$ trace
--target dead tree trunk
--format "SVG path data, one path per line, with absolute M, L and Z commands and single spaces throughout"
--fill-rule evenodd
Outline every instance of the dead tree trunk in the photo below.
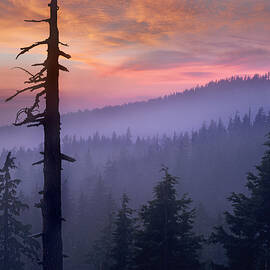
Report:
M 44 194 L 42 209 L 43 219 L 43 258 L 44 270 L 62 270 L 63 268 L 62 226 L 61 199 L 61 161 L 60 138 L 60 125 L 59 102 L 59 87 L 58 83 L 59 73 L 58 63 L 59 53 L 59 34 L 57 24 L 57 0 L 52 0 L 50 6 L 50 35 L 48 41 L 47 75 L 47 85 L 45 86 L 46 94 L 46 106 L 44 124 Z
M 59 36 L 57 16 L 58 10 L 57 0 L 51 0 L 49 5 L 50 9 L 50 18 L 42 20 L 29 20 L 25 21 L 35 23 L 44 22 L 49 23 L 49 30 L 50 28 L 49 38 L 43 41 L 35 43 L 29 47 L 21 48 L 21 52 L 17 57 L 40 45 L 48 45 L 48 53 L 47 58 L 44 63 L 32 65 L 34 66 L 43 66 L 39 73 L 33 74 L 26 69 L 20 68 L 31 76 L 25 83 L 33 85 L 16 92 L 13 96 L 7 99 L 7 102 L 19 94 L 28 91 L 32 92 L 42 88 L 42 90 L 36 94 L 34 104 L 29 108 L 24 108 L 19 111 L 15 122 L 16 127 L 27 123 L 28 127 L 43 125 L 44 129 L 44 152 L 42 152 L 44 159 L 33 164 L 36 165 L 44 163 L 44 188 L 42 192 L 43 198 L 38 206 L 41 208 L 43 219 L 43 230 L 42 234 L 43 248 L 43 260 L 42 264 L 44 270 L 63 270 L 62 220 L 61 193 L 61 164 L 62 160 L 74 162 L 75 160 L 61 153 L 60 144 L 60 125 L 59 102 L 59 70 L 68 71 L 67 68 L 59 64 L 59 55 L 69 59 L 71 57 L 59 49 L 59 44 L 66 46 L 68 45 L 59 42 Z M 45 110 L 41 113 L 39 112 L 40 106 L 40 99 L 45 95 Z M 22 114 L 26 115 L 22 120 L 20 119 Z M 43 76 L 46 71 L 47 75 Z

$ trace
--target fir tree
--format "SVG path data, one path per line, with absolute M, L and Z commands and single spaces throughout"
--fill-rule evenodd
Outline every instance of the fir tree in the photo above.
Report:
M 185 195 L 179 200 L 177 197 L 175 186 L 177 182 L 175 177 L 170 175 L 167 168 L 161 169 L 165 174 L 163 180 L 158 183 L 154 189 L 154 199 L 143 206 L 140 212 L 140 217 L 142 221 L 142 227 L 138 232 L 135 243 L 135 247 L 137 251 L 135 261 L 136 269 L 147 270 L 172 270 L 176 269 L 187 270 L 198 269 L 199 265 L 197 252 L 200 248 L 201 237 L 196 236 L 192 231 L 195 211 L 190 209 L 191 200 Z
M 134 224 L 132 216 L 133 210 L 128 207 L 129 199 L 127 195 L 123 194 L 122 200 L 122 204 L 120 209 L 118 212 L 115 223 L 115 229 L 113 233 L 113 239 L 112 258 L 114 262 L 111 270 L 124 270 L 131 269 L 132 256 L 133 250 L 133 244 Z
M 0 170 L 0 269 L 7 270 L 19 270 L 24 269 L 24 262 L 26 257 L 32 260 L 38 260 L 39 243 L 30 236 L 31 225 L 25 225 L 18 218 L 24 210 L 29 209 L 28 205 L 23 203 L 19 198 L 17 194 L 17 188 L 21 181 L 18 179 L 11 179 L 10 170 L 15 169 L 14 158 L 11 157 L 11 153 L 8 153 L 3 169 Z
M 229 198 L 229 200 L 232 204 L 232 212 L 225 212 L 225 216 L 226 226 L 220 226 L 215 228 L 215 231 L 212 235 L 212 241 L 216 243 L 221 243 L 224 247 L 228 257 L 229 265 L 229 269 L 235 269 L 255 270 L 257 269 L 270 270 L 270 218 L 269 214 L 270 200 L 270 150 L 267 150 L 259 166 L 257 166 L 258 174 L 249 173 L 247 177 L 247 184 L 246 184 L 249 194 L 247 195 L 240 193 L 233 193 Z M 270 148 L 270 140 L 265 144 Z

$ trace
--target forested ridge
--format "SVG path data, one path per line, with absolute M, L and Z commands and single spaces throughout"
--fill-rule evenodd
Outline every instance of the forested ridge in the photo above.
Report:
M 121 135 L 129 128 L 131 129 L 133 136 L 139 136 L 143 137 L 166 134 L 172 136 L 174 132 L 180 133 L 185 131 L 198 130 L 205 120 L 208 124 L 211 119 L 217 121 L 220 117 L 227 126 L 228 119 L 238 112 L 241 117 L 250 110 L 253 116 L 262 106 L 267 112 L 270 108 L 268 101 L 270 98 L 270 85 L 269 74 L 239 77 L 238 76 L 213 82 L 180 92 L 176 91 L 170 95 L 141 102 L 129 103 L 117 106 L 109 106 L 102 108 L 75 112 L 62 115 L 62 135 L 82 137 L 86 138 L 93 135 L 97 132 L 108 137 L 115 131 Z M 41 132 L 37 129 L 17 128 L 16 127 L 0 127 L 0 150 L 4 147 L 10 148 L 17 146 L 33 147 L 41 143 Z
M 67 221 L 64 225 L 65 251 L 70 257 L 66 262 L 66 269 L 89 269 L 88 261 L 94 256 L 106 256 L 102 253 L 93 255 L 92 251 L 100 237 L 104 240 L 102 244 L 110 245 L 111 238 L 105 238 L 112 233 L 114 216 L 120 206 L 120 202 L 123 193 L 128 194 L 130 207 L 137 211 L 153 196 L 153 188 L 162 176 L 161 170 L 162 166 L 168 167 L 171 175 L 179 177 L 174 187 L 180 199 L 187 192 L 192 199 L 191 206 L 196 209 L 194 217 L 194 230 L 199 235 L 210 236 L 214 226 L 224 224 L 223 212 L 232 208 L 226 198 L 233 192 L 246 192 L 245 186 L 247 172 L 256 170 L 254 165 L 258 164 L 265 149 L 264 143 L 270 122 L 270 115 L 261 108 L 255 115 L 247 114 L 242 117 L 237 113 L 225 124 L 220 120 L 204 124 L 196 131 L 163 136 L 141 137 L 133 136 L 129 128 L 124 135 L 118 135 L 114 133 L 109 137 L 96 133 L 86 139 L 66 136 L 62 142 L 62 148 L 65 153 L 72 154 L 77 160 L 76 165 L 63 164 L 63 207 L 64 217 Z M 30 165 L 36 161 L 42 146 L 35 149 L 13 149 L 12 153 L 16 158 L 17 169 L 13 174 L 23 180 L 21 184 L 20 195 L 30 206 L 31 210 L 23 214 L 23 220 L 27 223 L 33 225 L 33 232 L 37 234 L 40 230 L 40 217 L 39 210 L 33 207 L 39 200 L 38 192 L 42 190 L 42 171 L 40 167 Z M 225 252 L 218 246 L 210 246 L 203 244 L 204 248 L 200 253 L 200 260 L 205 263 L 210 260 L 218 264 L 226 263 Z M 4 161 L 7 151 L 3 150 L 0 161 Z M 92 265 L 90 269 L 97 269 Z

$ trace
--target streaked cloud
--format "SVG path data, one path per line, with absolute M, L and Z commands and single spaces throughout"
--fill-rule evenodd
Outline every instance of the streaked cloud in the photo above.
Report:
M 122 70 L 139 70 L 137 71 L 145 70 L 168 69 L 175 68 L 187 63 L 194 63 L 199 61 L 199 58 L 189 53 L 174 51 L 158 50 L 156 51 L 150 51 L 147 53 L 141 54 L 127 60 L 119 69 Z

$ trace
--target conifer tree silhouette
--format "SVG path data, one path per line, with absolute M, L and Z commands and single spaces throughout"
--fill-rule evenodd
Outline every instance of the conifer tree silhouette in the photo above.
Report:
M 22 181 L 18 179 L 12 179 L 10 171 L 16 167 L 14 162 L 15 158 L 11 156 L 10 151 L 7 156 L 3 167 L 0 171 L 0 269 L 9 270 L 23 270 L 25 265 L 24 257 L 26 257 L 37 263 L 39 259 L 38 255 L 40 246 L 38 242 L 31 236 L 31 225 L 23 224 L 19 217 L 24 210 L 29 209 L 28 205 L 22 202 L 17 194 L 17 187 Z
M 49 24 L 49 38 L 45 40 L 37 42 L 30 46 L 21 48 L 21 52 L 17 55 L 17 58 L 34 48 L 41 45 L 47 45 L 47 59 L 42 63 L 31 65 L 36 67 L 41 65 L 41 69 L 38 73 L 34 74 L 23 68 L 19 68 L 31 76 L 25 83 L 30 85 L 30 86 L 18 91 L 12 96 L 5 101 L 8 101 L 20 94 L 28 91 L 33 92 L 39 91 L 36 95 L 32 106 L 28 108 L 24 108 L 18 111 L 14 126 L 26 125 L 30 127 L 43 125 L 44 129 L 44 152 L 40 153 L 45 157 L 40 161 L 32 165 L 44 164 L 44 188 L 40 193 L 43 197 L 37 206 L 41 208 L 43 219 L 43 230 L 41 234 L 43 243 L 43 260 L 42 264 L 44 270 L 63 270 L 63 255 L 62 232 L 62 221 L 64 220 L 62 216 L 61 195 L 61 164 L 63 160 L 74 162 L 74 159 L 61 153 L 60 144 L 60 125 L 59 102 L 59 70 L 68 72 L 67 68 L 59 64 L 59 55 L 68 59 L 72 57 L 60 50 L 59 45 L 68 46 L 59 41 L 58 20 L 58 0 L 52 0 L 49 4 L 50 12 L 50 18 L 41 20 L 26 20 L 26 22 L 36 23 L 40 23 L 44 22 Z M 40 103 L 43 96 L 45 99 L 45 107 L 44 111 L 40 112 L 41 108 Z

